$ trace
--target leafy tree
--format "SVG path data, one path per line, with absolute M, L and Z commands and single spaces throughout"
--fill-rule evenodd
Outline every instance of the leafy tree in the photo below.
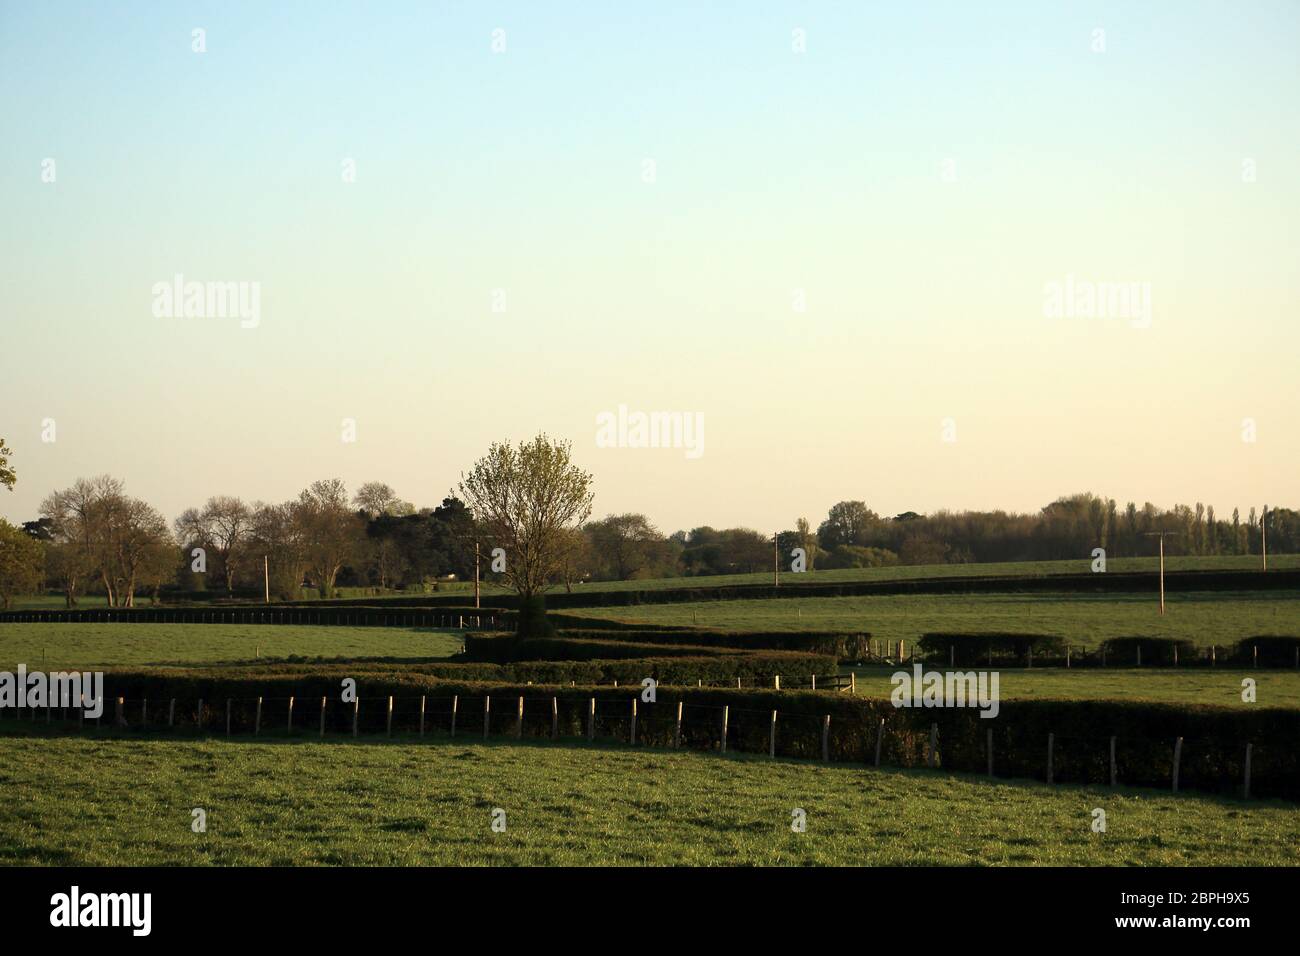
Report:
M 17 477 L 15 471 L 9 466 L 9 457 L 11 450 L 7 447 L 3 438 L 0 438 L 0 484 L 12 490 L 16 482 Z
M 7 611 L 11 606 L 12 598 L 15 594 L 32 593 L 41 587 L 44 558 L 41 543 L 19 528 L 0 517 L 0 603 Z
M 525 444 L 493 443 L 485 457 L 477 461 L 459 485 L 460 493 L 487 538 L 506 552 L 505 581 L 520 595 L 520 634 L 548 632 L 545 620 L 544 593 L 563 568 L 566 532 L 581 525 L 590 515 L 593 497 L 591 475 L 572 463 L 570 442 L 553 441 L 543 434 Z

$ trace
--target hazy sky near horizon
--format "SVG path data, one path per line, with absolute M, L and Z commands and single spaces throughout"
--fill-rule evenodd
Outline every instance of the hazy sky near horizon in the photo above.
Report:
M 576 459 L 595 474 L 596 514 L 642 510 L 666 532 L 702 524 L 774 530 L 853 497 L 882 513 L 978 508 L 1030 511 L 1076 490 L 1159 504 L 1300 505 L 1300 2 L 1029 3 L 182 3 L 0 3 L 0 426 L 20 482 L 0 495 L 0 516 L 27 521 L 49 491 L 106 471 L 171 517 L 217 493 L 281 502 L 317 478 L 385 481 L 417 505 L 436 505 L 491 441 L 547 434 L 572 440 Z M 597 447 L 596 416 L 622 407 L 702 416 L 704 450 Z M 184 280 L 258 283 L 259 318 L 155 316 L 155 284 Z M 1149 313 L 1050 315 L 1050 290 L 1105 282 L 1149 292 Z

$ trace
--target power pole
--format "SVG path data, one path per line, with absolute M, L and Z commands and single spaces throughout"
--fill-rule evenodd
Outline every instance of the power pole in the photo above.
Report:
M 1164 576 L 1165 568 L 1163 542 L 1165 537 L 1178 534 L 1178 532 L 1147 532 L 1144 536 L 1156 536 L 1159 540 L 1159 580 L 1160 614 L 1162 617 L 1165 613 L 1165 597 Z
M 774 586 L 779 587 L 779 545 L 778 541 L 779 533 L 774 533 L 773 537 L 774 547 Z
M 477 538 L 475 544 L 475 570 L 474 583 L 475 605 L 476 610 L 480 608 L 480 573 L 479 569 L 480 555 L 480 547 Z
M 268 556 L 264 554 L 264 602 L 269 605 L 269 565 Z
M 1267 504 L 1263 505 L 1263 512 L 1261 518 L 1261 541 L 1262 563 L 1262 570 L 1267 571 L 1267 556 L 1266 533 Z

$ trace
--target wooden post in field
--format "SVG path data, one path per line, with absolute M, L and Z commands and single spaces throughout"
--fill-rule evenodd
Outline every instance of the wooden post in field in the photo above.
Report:
M 359 697 L 354 699 L 354 709 L 352 723 L 352 734 L 355 738 L 358 734 L 359 716 Z
M 1116 736 L 1110 736 L 1109 753 L 1110 779 L 1110 786 L 1114 788 L 1117 784 L 1116 740 Z
M 116 701 L 115 710 L 115 726 L 122 727 L 126 725 L 124 714 L 124 697 L 119 696 Z M 36 710 L 32 708 L 33 716 Z
M 831 719 L 829 714 L 824 715 L 822 730 L 822 758 L 824 762 L 829 762 L 829 737 L 830 723 Z
M 80 730 L 84 726 L 85 708 L 85 697 L 84 692 L 79 693 L 78 714 L 78 725 Z
M 774 684 L 774 689 L 778 691 L 780 690 L 780 674 L 776 674 L 774 679 L 775 683 Z
M 726 752 L 727 739 L 729 716 L 729 705 L 723 705 L 722 724 L 721 747 L 722 754 Z
M 1248 743 L 1246 749 L 1244 771 L 1244 798 L 1248 800 L 1250 796 L 1251 768 L 1253 744 Z
M 950 668 L 955 667 L 955 643 L 950 645 Z
M 856 696 L 856 677 L 855 672 L 851 671 L 850 676 L 850 690 L 851 696 Z
M 518 740 L 522 738 L 522 729 L 524 706 L 524 696 L 518 697 L 517 714 L 516 736 Z
M 419 718 L 419 734 L 422 738 L 425 734 L 426 695 L 421 695 L 420 701 Z
M 291 735 L 292 733 L 293 710 L 295 697 L 290 695 L 288 703 L 287 729 L 287 733 Z
M 1049 733 L 1047 759 L 1047 782 L 1049 785 L 1053 783 L 1053 777 L 1054 737 L 1054 733 Z
M 1173 646 L 1173 663 L 1176 668 L 1179 663 L 1178 647 L 1176 643 Z
M 551 734 L 552 739 L 558 739 L 558 697 L 552 696 L 552 711 Z
M 488 738 L 490 725 L 490 695 L 485 695 L 484 704 L 483 737 L 484 741 Z
M 1252 666 L 1258 666 L 1258 649 L 1257 645 L 1252 645 Z
M 993 731 L 990 727 L 986 732 L 987 777 L 994 777 L 994 740 Z
M 935 757 L 937 745 L 937 734 L 938 728 L 937 723 L 932 723 L 929 741 L 927 757 L 927 766 L 934 769 L 935 763 Z
M 255 736 L 260 733 L 260 722 L 263 698 L 259 696 L 257 699 L 255 721 Z
M 227 699 L 226 714 L 226 735 L 229 737 L 231 733 L 232 715 L 232 702 L 230 698 Z
M 322 739 L 325 734 L 326 710 L 326 704 L 327 698 L 323 696 L 321 699 L 320 710 L 320 725 L 319 734 Z
M 1172 774 L 1172 792 L 1177 793 L 1178 789 L 1180 762 L 1183 739 L 1181 736 L 1176 738 L 1173 761 Z
M 630 740 L 631 746 L 635 746 L 637 739 L 637 700 L 634 695 L 631 702 L 631 725 Z
M 1032 644 L 1028 646 L 1027 653 L 1027 664 L 1028 668 L 1032 669 L 1033 663 L 1033 657 Z
M 1070 647 L 1067 643 L 1067 669 L 1069 669 L 1071 665 L 1071 652 Z
M 814 692 L 816 689 L 816 676 L 814 673 L 811 677 L 811 688 Z
M 394 705 L 394 699 L 392 695 L 388 697 L 386 717 L 386 734 L 391 737 Z
M 1212 667 L 1216 666 L 1216 646 L 1212 645 L 1211 648 L 1210 658 Z
M 453 695 L 450 731 L 450 736 L 454 738 L 456 731 L 456 727 L 458 707 L 458 695 Z
M 875 766 L 879 769 L 881 757 L 881 750 L 885 720 L 882 716 L 878 721 L 875 751 Z
M 1141 646 L 1139 643 L 1136 647 L 1136 666 L 1141 668 Z
M 769 756 L 775 758 L 775 748 L 777 724 L 777 716 L 778 712 L 774 709 L 771 713 Z
M 596 702 L 594 697 L 589 699 L 588 726 L 588 741 L 594 741 L 595 721 L 595 708 Z
M 174 698 L 170 700 L 168 714 L 168 727 L 170 728 L 174 726 L 175 703 L 176 703 Z
M 675 748 L 680 748 L 681 744 L 681 736 L 683 709 L 683 703 L 679 701 L 677 707 L 675 734 L 675 740 L 674 744 Z

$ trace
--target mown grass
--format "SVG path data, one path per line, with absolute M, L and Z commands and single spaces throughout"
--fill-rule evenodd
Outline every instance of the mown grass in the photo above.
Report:
M 1240 708 L 1261 707 L 1300 708 L 1300 672 L 1272 670 L 1187 669 L 1036 668 L 1032 669 L 998 669 L 1000 699 L 1145 700 L 1183 704 L 1205 704 Z M 856 691 L 859 696 L 888 697 L 892 687 L 890 678 L 900 667 L 843 667 L 856 674 Z M 1242 701 L 1242 680 L 1246 676 L 1256 681 L 1256 703 Z M 948 670 L 945 664 L 927 665 L 926 669 Z M 910 665 L 905 664 L 901 669 L 910 671 Z
M 1031 594 L 973 594 L 899 595 L 723 601 L 581 609 L 584 617 L 658 624 L 707 626 L 731 630 L 797 631 L 802 630 L 859 631 L 890 643 L 903 638 L 910 645 L 927 632 L 1007 632 L 1060 634 L 1076 647 L 1091 648 L 1115 636 L 1163 636 L 1190 639 L 1202 646 L 1231 644 L 1240 638 L 1263 634 L 1300 634 L 1300 591 L 1272 592 L 1187 592 L 1167 595 L 1167 614 L 1159 616 L 1157 595 Z
M 1004 865 L 1296 865 L 1300 809 L 1286 804 L 1247 803 L 1206 797 L 997 781 L 933 771 L 874 770 L 748 757 L 543 744 L 286 742 L 270 743 L 0 736 L 0 781 L 8 798 L 0 802 L 0 863 L 25 865 Z M 191 810 L 207 811 L 207 833 L 193 833 Z M 1106 810 L 1107 833 L 1090 831 L 1096 807 Z M 795 808 L 806 811 L 806 833 L 790 830 Z M 493 808 L 505 810 L 506 832 L 491 830 Z
M 98 668 L 129 665 L 174 666 L 216 665 L 306 658 L 342 659 L 385 657 L 397 660 L 447 658 L 463 649 L 461 632 L 420 628 L 406 628 L 275 625 L 73 623 L 0 623 L 0 668 L 10 670 L 25 662 L 29 669 Z

